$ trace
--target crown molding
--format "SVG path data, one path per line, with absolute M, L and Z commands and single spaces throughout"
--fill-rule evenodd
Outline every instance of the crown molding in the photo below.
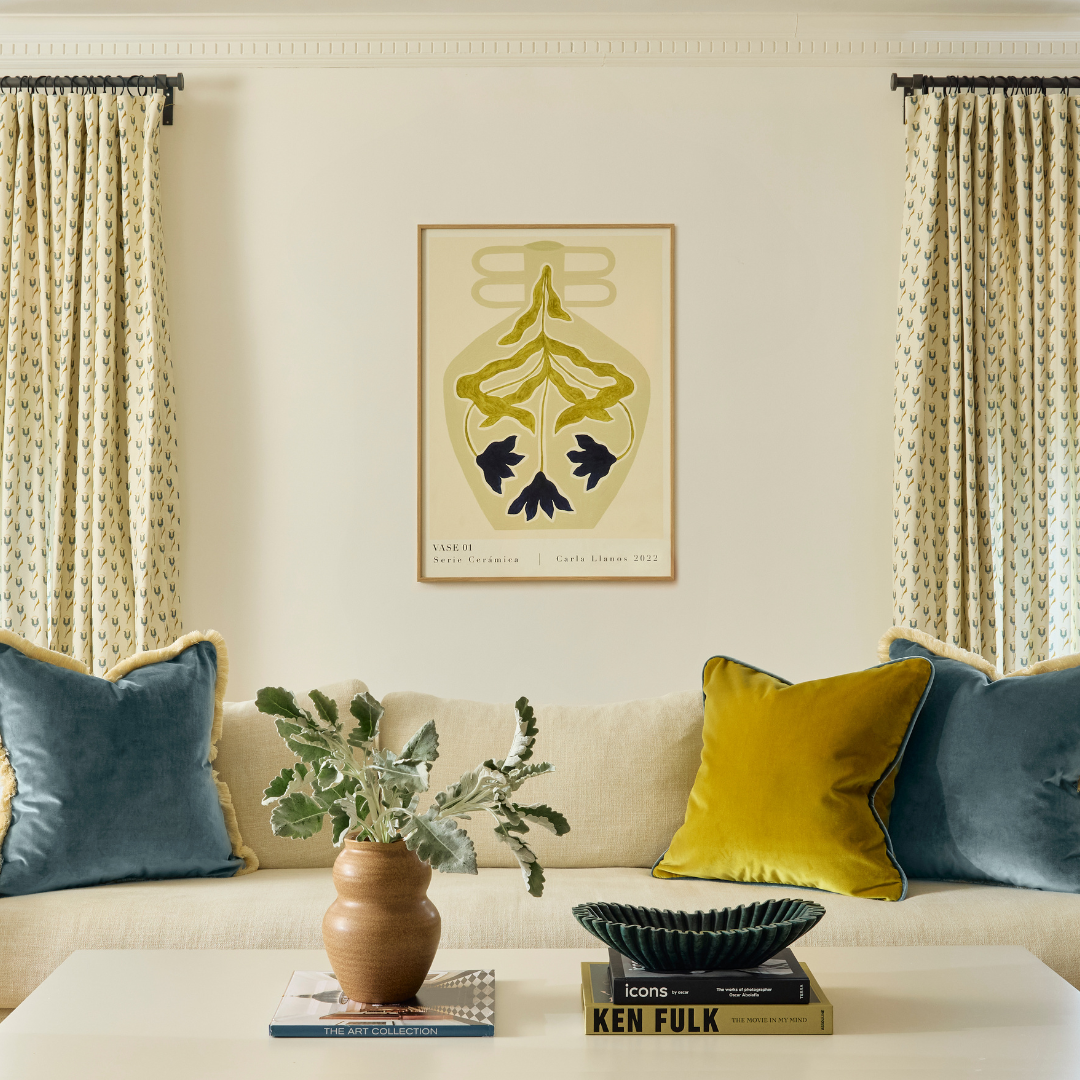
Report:
M 917 65 L 931 74 L 942 65 L 959 74 L 993 65 L 1002 71 L 1080 66 L 1080 17 L 1054 17 L 914 15 L 623 15 L 570 13 L 558 15 L 280 15 L 0 16 L 0 58 L 7 73 L 110 69 L 120 62 L 128 69 L 161 70 L 163 66 L 262 67 L 536 64 L 846 65 L 863 66 Z

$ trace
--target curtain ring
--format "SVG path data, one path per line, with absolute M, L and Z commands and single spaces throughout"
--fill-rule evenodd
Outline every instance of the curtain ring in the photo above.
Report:
M 1006 78 L 1006 85 L 1005 96 L 1009 97 L 1013 95 L 1019 87 L 1019 79 L 1015 76 L 1011 75 Z

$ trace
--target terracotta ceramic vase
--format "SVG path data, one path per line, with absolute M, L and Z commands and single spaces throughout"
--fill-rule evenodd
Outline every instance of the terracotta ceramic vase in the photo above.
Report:
M 347 840 L 333 867 L 333 878 L 338 896 L 323 918 L 323 939 L 331 966 L 346 995 L 354 1001 L 372 1004 L 402 1002 L 416 995 L 431 967 L 440 940 L 441 916 L 425 894 L 433 871 L 401 842 L 381 843 Z

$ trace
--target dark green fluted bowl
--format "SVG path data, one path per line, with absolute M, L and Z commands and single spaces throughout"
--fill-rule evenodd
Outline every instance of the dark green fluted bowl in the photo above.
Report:
M 816 903 L 794 899 L 781 899 L 717 910 L 687 912 L 602 902 L 575 905 L 571 911 L 579 923 L 606 945 L 638 962 L 648 970 L 657 972 L 725 970 L 757 966 L 797 940 L 820 921 L 826 910 Z

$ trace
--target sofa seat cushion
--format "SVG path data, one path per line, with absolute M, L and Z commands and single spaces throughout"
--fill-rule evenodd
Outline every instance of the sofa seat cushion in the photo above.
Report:
M 591 947 L 598 944 L 572 919 L 571 906 L 587 901 L 616 900 L 650 906 L 695 910 L 750 903 L 772 896 L 804 897 L 823 904 L 828 914 L 801 942 L 812 945 L 1019 944 L 1075 985 L 1080 987 L 1080 949 L 1074 929 L 1080 917 L 1080 896 L 977 884 L 911 882 L 907 901 L 893 905 L 796 888 L 688 880 L 658 881 L 644 868 L 561 869 L 548 871 L 544 896 L 537 900 L 524 891 L 518 869 L 487 868 L 478 876 L 434 874 L 429 894 L 443 916 L 443 946 L 457 948 Z M 266 870 L 235 878 L 133 882 L 0 899 L 0 1009 L 14 1008 L 74 950 L 135 948 L 224 949 L 322 948 L 321 920 L 335 894 L 330 869 Z

